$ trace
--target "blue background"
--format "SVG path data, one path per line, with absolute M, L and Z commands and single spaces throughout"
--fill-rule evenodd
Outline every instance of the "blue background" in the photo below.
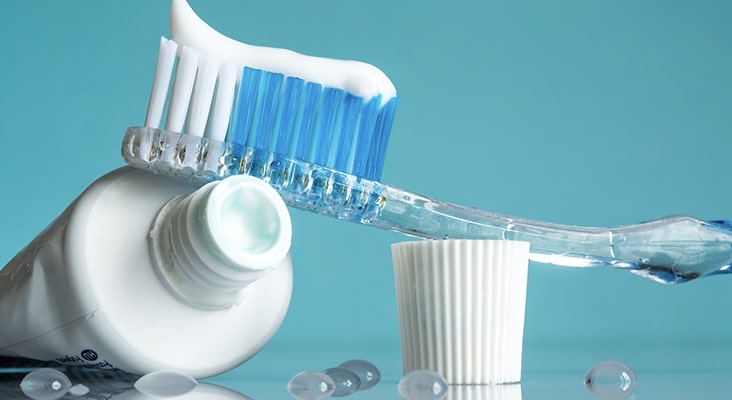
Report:
M 313 55 L 363 60 L 379 67 L 392 79 L 402 97 L 386 160 L 383 182 L 447 201 L 516 216 L 566 224 L 605 226 L 629 224 L 674 214 L 688 214 L 707 219 L 732 218 L 728 155 L 732 144 L 732 23 L 732 1 L 593 0 L 459 1 L 314 0 L 310 1 L 190 0 L 192 7 L 211 25 L 227 35 L 252 44 L 286 48 Z M 91 181 L 124 163 L 119 153 L 125 128 L 143 123 L 160 35 L 168 35 L 169 1 L 129 0 L 122 2 L 9 0 L 0 5 L 0 80 L 1 194 L 0 266 L 5 263 L 66 207 Z M 619 270 L 573 269 L 534 264 L 530 268 L 525 337 L 525 369 L 539 368 L 555 349 L 567 344 L 592 347 L 604 355 L 632 355 L 627 344 L 656 344 L 698 350 L 732 338 L 732 321 L 728 313 L 732 277 L 709 278 L 677 286 L 664 286 Z M 400 235 L 293 210 L 295 285 L 290 312 L 272 344 L 240 371 L 254 373 L 289 361 L 294 371 L 328 366 L 287 359 L 289 350 L 343 348 L 342 358 L 385 356 L 387 371 L 399 371 L 399 337 L 389 244 L 406 239 Z M 705 364 L 715 352 L 698 351 L 696 358 Z

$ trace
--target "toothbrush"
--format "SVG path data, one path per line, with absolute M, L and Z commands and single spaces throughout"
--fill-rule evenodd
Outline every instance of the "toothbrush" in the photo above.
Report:
M 171 40 L 163 38 L 145 126 L 128 128 L 121 149 L 127 164 L 162 174 L 206 181 L 236 174 L 251 174 L 270 183 L 291 207 L 425 239 L 497 239 L 530 241 L 532 261 L 572 267 L 607 267 L 625 269 L 660 283 L 680 283 L 711 275 L 730 273 L 732 262 L 732 223 L 725 221 L 705 221 L 686 216 L 674 216 L 639 224 L 610 228 L 568 226 L 512 217 L 444 202 L 380 183 L 386 145 L 399 97 L 384 73 L 369 64 L 304 56 L 290 51 L 246 45 L 222 35 L 202 21 L 184 0 L 171 1 Z M 161 127 L 164 111 L 167 110 L 165 126 Z

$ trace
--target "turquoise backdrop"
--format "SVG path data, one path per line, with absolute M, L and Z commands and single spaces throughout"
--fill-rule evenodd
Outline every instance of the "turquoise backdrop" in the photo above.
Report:
M 362 60 L 378 66 L 392 79 L 402 98 L 388 151 L 383 181 L 443 200 L 506 214 L 559 223 L 594 226 L 624 225 L 674 214 L 688 214 L 707 219 L 732 218 L 729 156 L 732 142 L 732 1 L 599 0 L 521 1 L 251 0 L 189 1 L 208 23 L 229 36 L 252 44 L 287 48 L 308 54 Z M 71 1 L 5 0 L 0 7 L 0 134 L 1 140 L 0 265 L 4 265 L 97 177 L 121 165 L 120 144 L 127 127 L 143 123 L 160 35 L 168 35 L 169 0 Z M 573 269 L 536 264 L 530 266 L 525 338 L 525 368 L 541 365 L 545 353 L 559 345 L 595 346 L 609 356 L 620 354 L 629 343 L 658 343 L 690 349 L 732 338 L 729 298 L 732 277 L 714 277 L 676 286 L 664 286 L 619 270 Z M 281 330 L 256 362 L 258 372 L 285 359 L 267 355 L 273 349 L 324 349 L 341 346 L 345 357 L 371 357 L 386 352 L 398 361 L 399 337 L 389 244 L 406 239 L 400 235 L 293 210 L 295 283 L 291 307 Z M 399 370 L 393 361 L 386 369 Z

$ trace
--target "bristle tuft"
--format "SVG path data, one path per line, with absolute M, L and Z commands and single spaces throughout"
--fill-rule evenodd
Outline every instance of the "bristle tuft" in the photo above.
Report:
M 238 68 L 232 64 L 224 64 L 219 73 L 214 102 L 208 126 L 209 130 L 208 134 L 211 139 L 219 141 L 224 141 L 230 124 L 229 123 L 232 111 L 233 101 L 235 96 Z
M 158 59 L 150 98 L 144 126 L 154 128 L 159 128 L 164 110 L 172 73 L 175 63 L 177 49 L 177 45 L 174 41 L 161 37 Z
M 285 78 L 280 74 L 245 67 L 242 77 L 242 82 L 237 100 L 234 127 L 228 141 L 291 156 L 297 159 L 324 166 L 372 180 L 380 179 L 384 157 L 398 99 L 394 97 L 381 107 L 381 98 L 377 96 L 366 103 L 361 98 L 336 88 L 323 88 L 320 84 L 309 82 L 305 84 L 298 78 Z
M 299 78 L 253 68 L 227 64 L 222 66 L 191 48 L 183 46 L 175 69 L 173 85 L 167 107 L 166 130 L 200 136 L 263 150 L 375 181 L 380 179 L 388 140 L 398 101 L 397 95 L 385 101 L 379 95 L 367 100 L 339 88 L 325 87 L 316 82 L 307 82 Z M 159 61 L 146 126 L 160 120 L 165 104 L 159 93 L 167 93 L 175 59 L 175 47 L 171 62 L 170 45 L 164 46 L 162 42 L 160 59 L 170 62 Z
M 188 133 L 183 130 L 190 102 L 199 60 L 199 54 L 196 50 L 184 46 L 179 60 L 177 66 L 168 111 L 166 125 L 166 129 L 175 132 Z

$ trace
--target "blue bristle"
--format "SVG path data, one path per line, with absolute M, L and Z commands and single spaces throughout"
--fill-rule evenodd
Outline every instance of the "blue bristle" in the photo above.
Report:
M 367 164 L 367 170 L 363 177 L 373 180 L 380 180 L 382 172 L 388 141 L 398 102 L 399 97 L 393 97 L 382 107 L 377 118 L 375 130 L 375 135 L 370 154 L 369 160 Z
M 299 110 L 298 120 L 298 124 L 293 137 L 296 141 L 293 153 L 294 158 L 302 160 L 306 160 L 312 143 L 313 133 L 313 127 L 315 123 L 316 110 L 319 104 L 322 91 L 322 85 L 308 81 L 305 86 L 305 95 L 302 101 L 302 105 Z
M 290 154 L 290 148 L 297 120 L 297 111 L 299 107 L 304 87 L 304 80 L 299 78 L 288 77 L 285 82 L 285 87 L 283 97 L 283 101 L 280 114 L 281 119 L 274 145 L 274 152 L 285 155 Z
M 240 144 L 246 144 L 252 123 L 256 102 L 262 71 L 256 69 L 245 67 L 242 73 L 242 77 L 235 109 L 234 114 L 234 123 L 232 129 L 231 141 Z
M 341 120 L 340 127 L 337 132 L 333 144 L 332 158 L 329 162 L 337 170 L 352 173 L 352 156 L 354 148 L 355 137 L 359 119 L 359 115 L 362 109 L 363 98 L 347 93 L 344 100 L 343 110 Z
M 340 111 L 341 113 L 342 99 L 346 93 L 343 90 L 331 88 L 324 88 L 322 103 L 319 109 L 319 115 L 316 126 L 316 133 L 311 151 L 311 155 L 309 161 L 322 166 L 328 166 L 329 157 L 332 147 L 332 142 L 334 130 Z
M 247 146 L 259 149 L 269 149 L 277 119 L 280 100 L 280 93 L 284 76 L 278 73 L 264 72 L 261 76 L 260 85 L 256 102 L 256 108 L 255 117 L 253 121 L 247 141 Z
M 361 98 L 340 89 L 324 87 L 319 84 L 292 77 L 285 78 L 282 74 L 269 72 L 247 67 L 243 70 L 230 133 L 229 141 L 239 144 L 276 153 L 372 180 L 380 179 L 387 144 L 398 100 L 396 96 L 382 105 L 381 97 L 377 96 L 366 102 Z
M 361 117 L 359 121 L 358 130 L 359 133 L 353 150 L 352 151 L 354 157 L 352 171 L 353 174 L 359 176 L 365 176 L 368 160 L 371 152 L 370 150 L 374 135 L 374 127 L 376 123 L 378 112 L 381 102 L 381 95 L 375 97 L 362 106 Z

